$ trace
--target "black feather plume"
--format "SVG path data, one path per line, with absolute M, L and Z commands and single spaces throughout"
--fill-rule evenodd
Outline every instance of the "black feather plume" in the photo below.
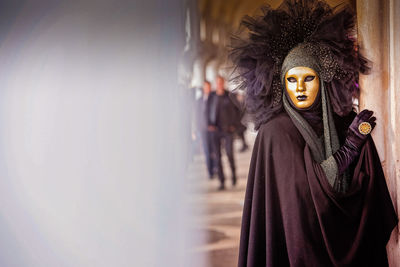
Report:
M 334 72 L 332 79 L 324 82 L 330 94 L 331 104 L 335 113 L 342 116 L 346 115 L 352 110 L 352 96 L 358 93 L 358 72 L 365 73 L 369 70 L 368 61 L 360 53 L 356 44 L 355 27 L 355 14 L 349 6 L 340 6 L 333 8 L 323 1 L 313 0 L 286 0 L 279 8 L 273 9 L 269 6 L 262 7 L 262 15 L 255 17 L 246 16 L 242 21 L 241 26 L 248 30 L 247 38 L 243 39 L 235 36 L 232 40 L 232 46 L 230 57 L 235 66 L 236 75 L 233 79 L 237 85 L 237 89 L 246 90 L 246 110 L 253 115 L 256 130 L 263 123 L 267 122 L 274 116 L 282 111 L 282 103 L 281 99 L 282 87 L 280 80 L 280 73 L 283 61 L 288 53 L 300 43 L 307 42 L 320 45 L 324 51 L 328 51 L 331 58 L 335 64 L 335 68 L 329 71 Z M 328 61 L 327 65 L 332 66 Z

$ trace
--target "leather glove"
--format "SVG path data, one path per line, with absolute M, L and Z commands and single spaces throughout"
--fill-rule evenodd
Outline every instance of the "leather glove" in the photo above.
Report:
M 368 110 L 363 110 L 355 117 L 348 130 L 344 145 L 340 147 L 338 151 L 333 155 L 336 161 L 338 168 L 339 175 L 343 174 L 349 166 L 359 154 L 363 145 L 365 142 L 369 134 L 365 135 L 359 132 L 359 125 L 363 122 L 367 122 L 371 124 L 371 132 L 376 125 L 376 118 L 372 116 L 373 112 Z

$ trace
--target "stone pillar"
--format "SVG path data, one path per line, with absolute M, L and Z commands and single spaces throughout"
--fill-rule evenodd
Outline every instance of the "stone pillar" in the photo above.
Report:
M 388 84 L 389 75 L 388 71 L 388 58 L 389 46 L 386 22 L 387 12 L 387 7 L 383 6 L 383 1 L 377 0 L 357 1 L 358 31 L 358 36 L 361 46 L 361 50 L 366 57 L 372 61 L 372 70 L 369 75 L 360 77 L 360 86 L 361 90 L 360 97 L 360 110 L 367 108 L 373 110 L 377 119 L 377 126 L 373 133 L 382 163 L 385 163 L 385 148 L 384 139 L 387 114 Z
M 389 0 L 389 25 L 388 29 L 389 35 L 389 75 L 388 108 L 388 127 L 387 132 L 389 141 L 387 151 L 387 174 L 393 186 L 391 189 L 392 196 L 394 195 L 395 206 L 399 215 L 400 199 L 400 139 L 397 138 L 400 128 L 400 18 L 398 15 L 400 12 L 400 0 Z M 400 258 L 399 229 L 397 228 L 393 235 L 388 247 L 392 266 L 400 266 Z
M 397 211 L 400 203 L 400 160 L 400 139 L 396 138 L 396 135 L 400 129 L 399 123 L 400 113 L 400 90 L 399 92 L 400 80 L 399 46 L 400 21 L 399 17 L 394 16 L 400 12 L 400 0 L 391 0 L 387 1 L 375 0 L 357 0 L 358 34 L 363 53 L 366 57 L 372 61 L 372 70 L 370 75 L 360 76 L 360 85 L 361 89 L 360 100 L 360 110 L 367 108 L 374 111 L 377 118 L 377 126 L 374 131 L 373 135 L 384 170 L 390 193 L 395 207 Z M 397 227 L 393 232 L 387 247 L 390 266 L 400 266 L 400 259 L 399 232 Z

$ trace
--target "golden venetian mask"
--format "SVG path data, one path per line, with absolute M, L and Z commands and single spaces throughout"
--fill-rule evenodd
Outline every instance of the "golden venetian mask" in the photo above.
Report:
M 290 69 L 285 75 L 285 83 L 287 92 L 292 102 L 297 108 L 301 109 L 305 109 L 311 107 L 318 95 L 320 84 L 319 78 L 317 74 L 313 69 L 306 67 L 299 66 Z

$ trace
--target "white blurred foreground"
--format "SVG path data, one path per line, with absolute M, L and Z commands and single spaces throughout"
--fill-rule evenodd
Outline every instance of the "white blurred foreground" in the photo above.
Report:
M 135 266 L 139 267 L 160 266 L 182 266 L 186 221 L 189 215 L 183 213 L 183 165 L 184 137 L 180 128 L 184 125 L 178 88 L 176 69 L 183 38 L 181 34 L 180 1 L 35 1 L 1 1 L 2 23 L 0 29 L 0 167 L 0 266 L 97 266 Z

